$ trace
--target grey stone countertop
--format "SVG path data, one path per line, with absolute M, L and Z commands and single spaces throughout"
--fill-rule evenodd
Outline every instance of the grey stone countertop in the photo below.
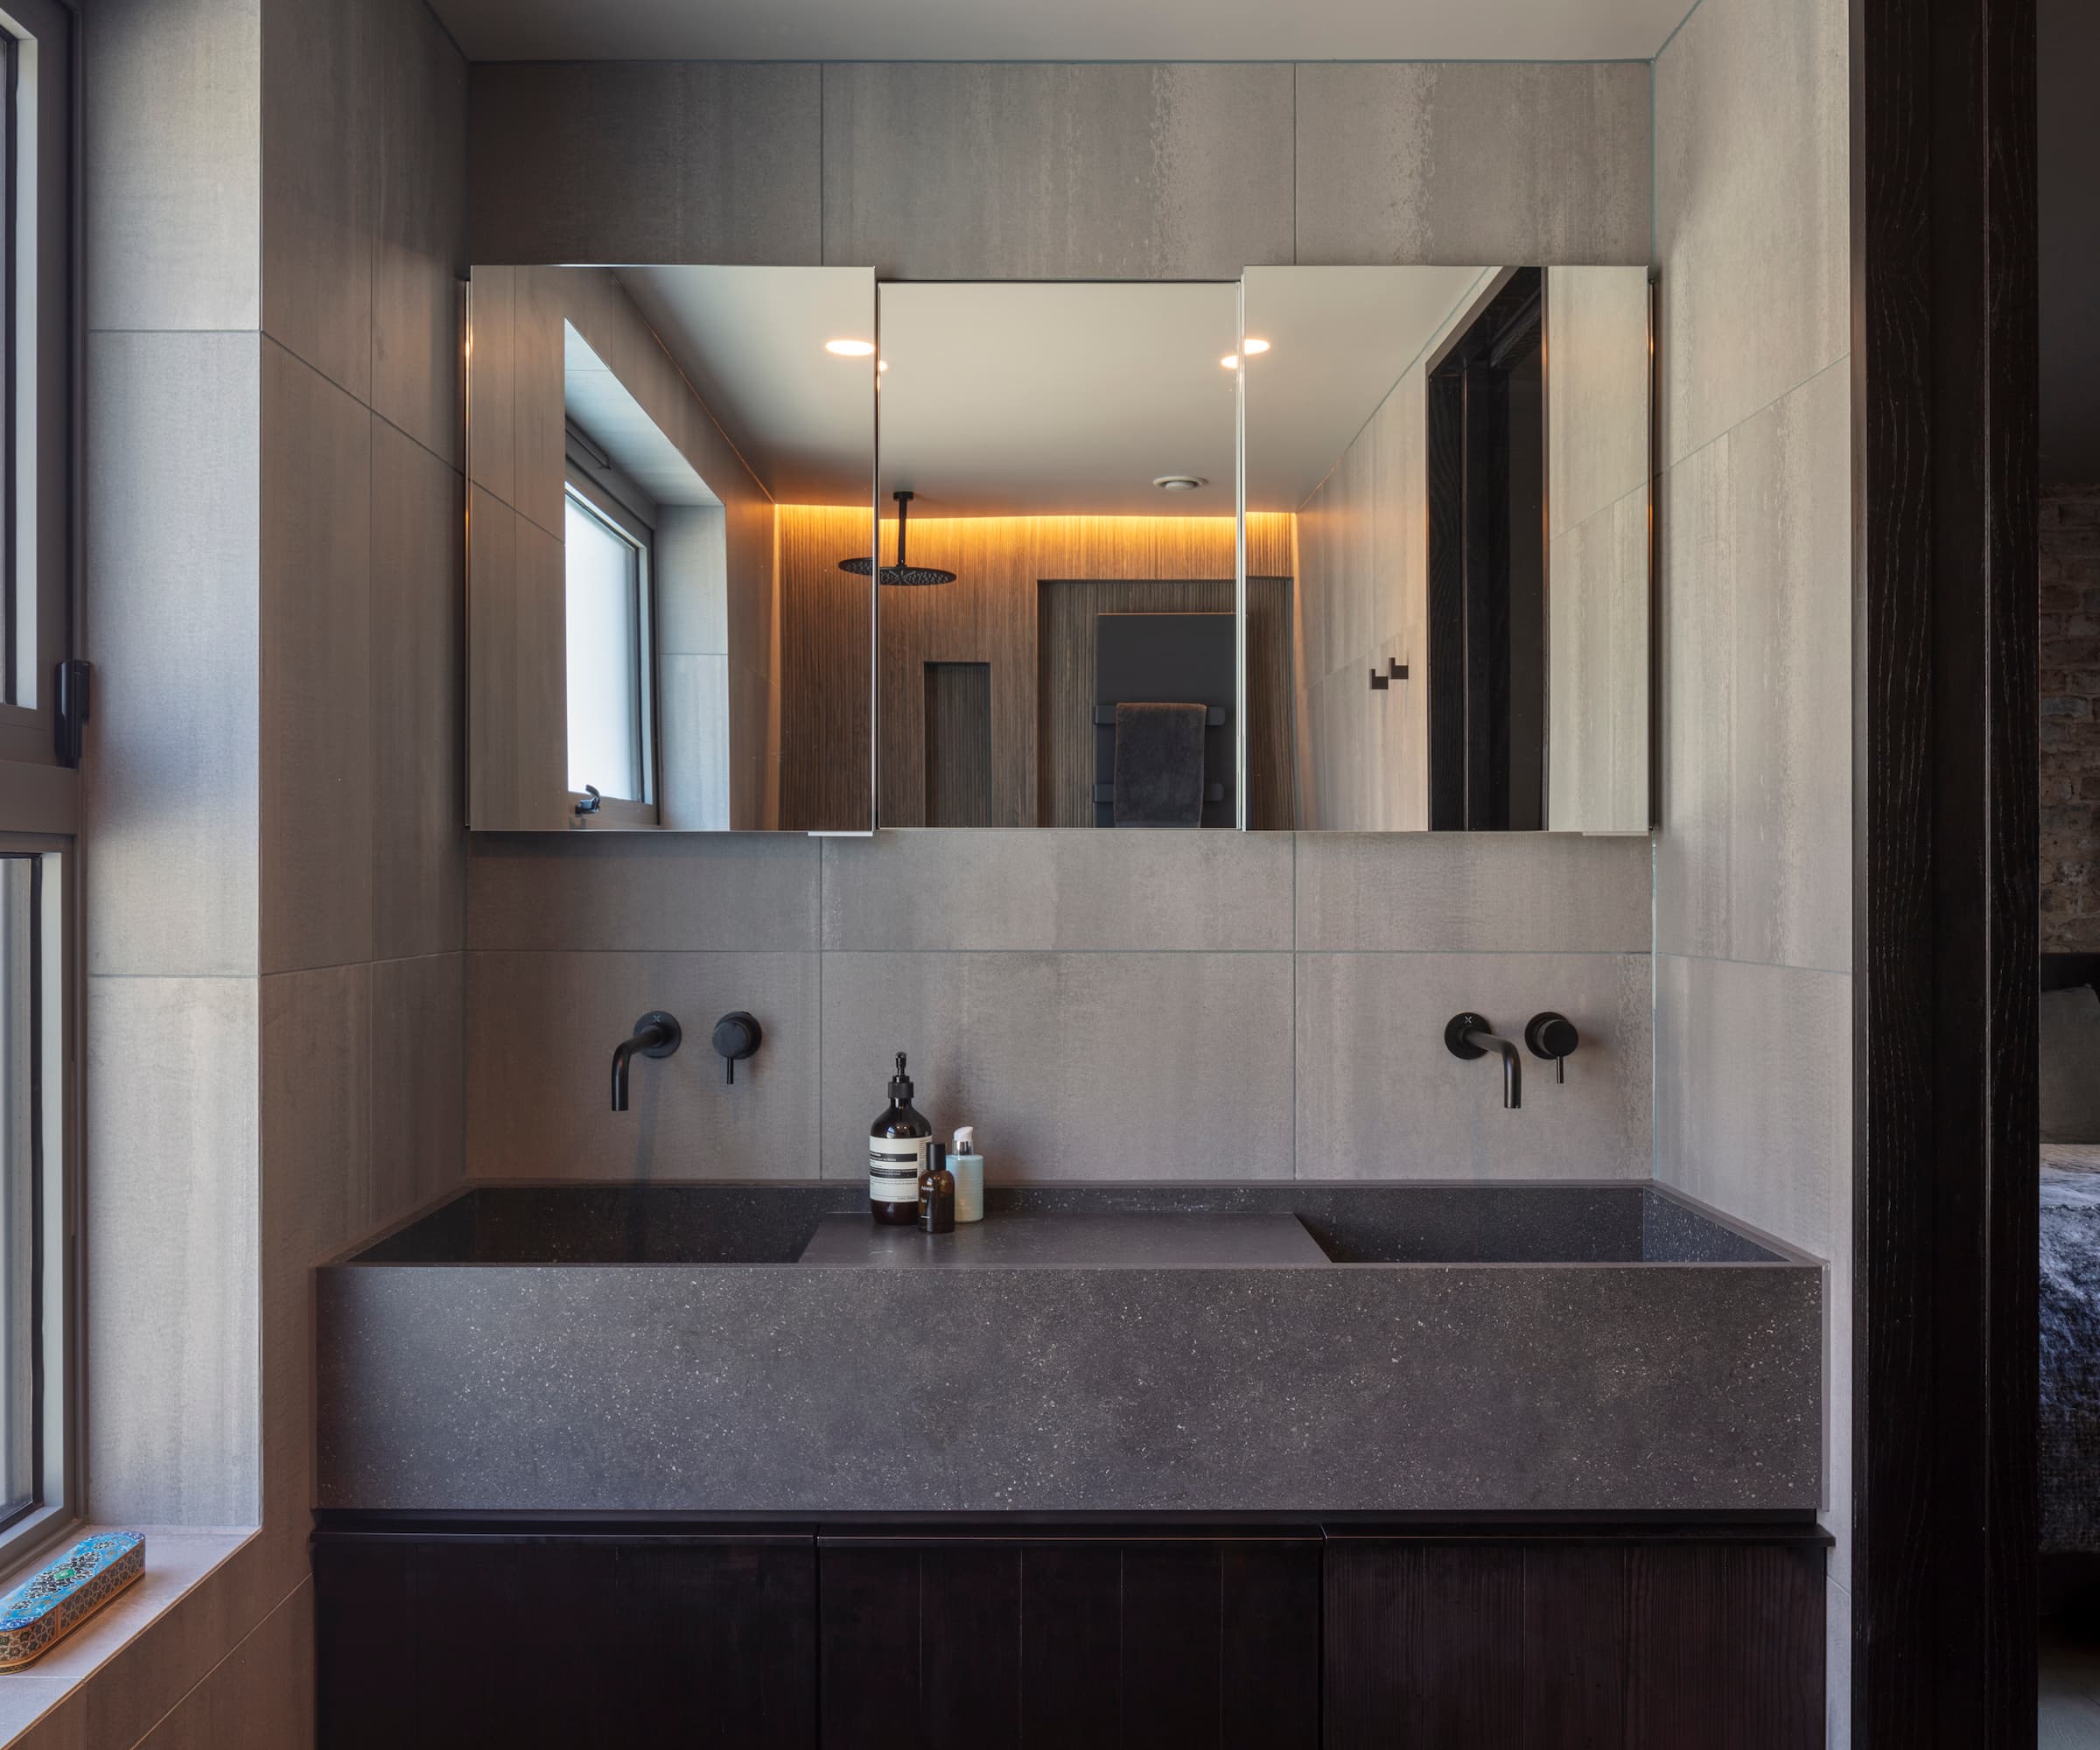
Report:
M 877 1226 L 866 1216 L 833 1214 L 823 1217 L 797 1262 L 805 1264 L 887 1268 L 998 1266 L 1101 1266 L 1104 1267 L 1326 1265 L 1328 1256 L 1295 1215 L 1118 1213 L 996 1215 L 984 1222 L 958 1225 L 952 1234 L 930 1235 L 914 1228 Z

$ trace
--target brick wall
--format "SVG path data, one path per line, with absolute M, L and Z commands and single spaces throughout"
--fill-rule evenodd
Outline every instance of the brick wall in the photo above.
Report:
M 2100 951 L 2100 486 L 2052 488 L 2042 499 L 2039 571 L 2041 809 L 2040 814 L 2040 945 L 2043 951 Z

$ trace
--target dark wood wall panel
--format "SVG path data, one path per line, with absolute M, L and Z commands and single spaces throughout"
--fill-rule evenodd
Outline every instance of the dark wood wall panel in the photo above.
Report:
M 1230 579 L 1235 570 L 1235 527 L 1229 517 L 1073 517 L 914 518 L 910 527 L 911 558 L 957 573 L 950 585 L 882 590 L 879 676 L 882 825 L 924 826 L 925 664 L 981 662 L 990 666 L 993 826 L 1039 825 L 1039 583 L 1044 580 Z M 799 684 L 801 674 L 839 676 L 865 654 L 864 629 L 838 607 L 836 560 L 865 546 L 865 536 L 838 545 L 845 528 L 835 522 L 815 536 L 802 526 L 850 513 L 785 507 L 780 513 L 784 638 L 783 824 L 787 820 L 788 744 L 820 750 L 843 742 L 843 732 L 794 724 L 794 716 L 826 702 Z M 1250 574 L 1287 579 L 1292 569 L 1291 517 L 1285 514 L 1249 517 Z M 885 522 L 885 557 L 893 559 L 894 522 Z M 1271 818 L 1278 826 L 1290 823 L 1287 802 Z M 1275 710 L 1289 711 L 1287 681 Z M 1279 757 L 1287 774 L 1288 733 Z M 1288 612 L 1277 621 L 1287 640 Z M 1286 641 L 1282 672 L 1290 672 Z M 1269 798 L 1274 780 L 1257 793 Z
M 932 827 L 981 827 L 991 824 L 990 696 L 989 663 L 930 662 L 925 665 L 923 788 L 926 825 Z
M 838 570 L 840 560 L 868 550 L 871 513 L 865 508 L 782 507 L 777 515 L 781 653 L 780 827 L 786 830 L 864 830 L 872 828 L 871 740 L 872 615 L 870 582 Z
M 2035 0 L 1853 0 L 1851 7 L 1854 622 L 1854 1043 L 1853 1744 L 1998 1750 L 2035 1742 L 2037 1284 L 2037 410 Z

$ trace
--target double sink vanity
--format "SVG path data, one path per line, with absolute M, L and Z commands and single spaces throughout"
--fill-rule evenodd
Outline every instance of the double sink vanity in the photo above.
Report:
M 319 1270 L 317 1584 L 323 1712 L 344 1744 L 670 1742 L 697 1729 L 725 1746 L 1564 1744 L 1822 1742 L 1821 1266 L 1653 1185 L 1320 1183 L 993 1186 L 983 1224 L 941 1236 L 872 1226 L 858 1182 L 477 1186 Z

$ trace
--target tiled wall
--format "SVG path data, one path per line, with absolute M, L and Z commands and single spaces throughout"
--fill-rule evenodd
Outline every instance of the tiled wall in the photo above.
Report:
M 2044 952 L 2100 952 L 2100 486 L 2058 487 L 2046 494 L 2041 507 L 2039 570 L 2041 805 L 2040 947 Z
M 1047 830 L 885 834 L 875 839 L 479 836 L 469 862 L 468 1169 L 482 1178 L 858 1177 L 894 1052 L 908 1052 L 922 1107 L 939 1127 L 975 1123 L 994 1179 L 1646 1177 L 1649 1171 L 1649 843 L 1644 838 L 1116 833 Z M 1440 1040 L 1446 1019 L 1470 1007 L 1514 1032 L 1541 1008 L 1569 1013 L 1586 1037 L 1563 1087 L 1535 1072 L 1522 1110 L 1502 1111 L 1497 1066 L 1450 1058 Z M 640 1014 L 660 1006 L 679 1015 L 689 1041 L 674 1059 L 637 1064 L 630 1113 L 607 1110 L 608 1053 Z M 760 1018 L 767 1044 L 729 1087 L 706 1040 L 718 1016 L 741 1007 Z
M 157 1525 L 260 1526 L 259 1534 L 46 1716 L 32 1743 L 311 1742 L 309 1264 L 458 1180 L 461 1169 L 464 848 L 457 760 L 461 570 L 456 276 L 463 268 L 466 66 L 420 0 L 112 0 L 86 18 L 87 653 L 100 670 L 82 851 L 88 876 L 88 1508 L 94 1517 Z
M 910 1051 L 930 1116 L 980 1124 L 994 1170 L 1038 1176 L 1645 1174 L 1648 1169 L 1648 842 L 1027 832 L 843 841 L 477 837 L 469 863 L 469 1170 L 478 1177 L 857 1173 L 893 1051 Z M 872 263 L 892 277 L 1226 276 L 1271 262 L 1647 261 L 1649 238 L 1649 71 L 1639 64 L 1495 66 L 490 66 L 473 68 L 469 199 L 476 261 L 617 260 Z M 1442 1054 L 1442 1023 L 1468 1003 L 1515 1028 L 1536 1008 L 1564 1007 L 1592 1036 L 1565 1088 L 1537 1083 L 1523 1112 L 1502 1114 L 1492 1069 Z M 635 1110 L 618 1121 L 606 1110 L 606 1057 L 640 1012 L 662 1004 L 688 1022 L 686 1051 L 637 1070 Z M 766 1050 L 727 1088 L 705 1044 L 714 1017 L 739 1006 L 768 1021 Z
M 1704 0 L 1656 63 L 1656 242 L 1662 290 L 1662 808 L 1656 884 L 1656 1166 L 1657 1176 L 1830 1260 L 1826 1520 L 1839 1539 L 1831 1560 L 1832 1741 L 1844 1736 L 1849 1607 L 1852 955 L 1850 751 L 1852 747 L 1847 25 L 1844 0 Z

